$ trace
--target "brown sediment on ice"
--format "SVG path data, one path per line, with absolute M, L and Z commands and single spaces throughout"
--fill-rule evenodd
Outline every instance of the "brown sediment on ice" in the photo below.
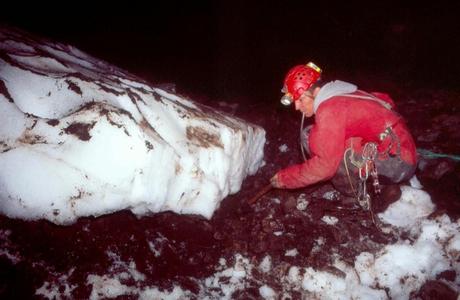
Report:
M 94 121 L 95 122 L 87 123 L 75 122 L 70 124 L 70 125 L 63 129 L 65 133 L 74 135 L 83 141 L 89 141 L 91 138 L 90 132 L 93 127 L 95 126 L 96 122 Z

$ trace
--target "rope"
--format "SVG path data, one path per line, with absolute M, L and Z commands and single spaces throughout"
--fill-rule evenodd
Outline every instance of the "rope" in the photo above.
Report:
M 304 149 L 304 144 L 302 140 L 302 138 L 304 138 L 306 137 L 303 137 L 304 123 L 305 118 L 305 114 L 302 113 L 302 116 L 300 130 L 300 142 L 301 152 L 304 160 L 307 160 L 307 158 L 305 154 L 306 149 Z
M 348 165 L 347 157 L 346 156 L 349 151 L 353 151 L 351 147 L 347 149 L 346 149 L 345 153 L 344 151 L 343 159 L 346 172 L 349 183 L 353 193 L 354 194 L 356 198 L 358 198 L 358 194 L 352 182 L 349 170 Z M 353 154 L 351 152 L 351 158 Z
M 445 154 L 441 153 L 436 153 L 426 149 L 423 149 L 417 148 L 417 153 L 424 157 L 428 159 L 443 158 L 447 158 L 451 159 L 455 161 L 460 161 L 460 156 L 458 155 Z

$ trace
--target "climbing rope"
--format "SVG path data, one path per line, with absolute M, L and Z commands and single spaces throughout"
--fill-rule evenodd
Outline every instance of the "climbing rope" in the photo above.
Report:
M 455 161 L 460 161 L 460 156 L 458 155 L 445 154 L 441 153 L 436 153 L 426 149 L 417 148 L 417 153 L 425 158 L 430 159 L 443 158 L 447 158 L 451 159 Z
M 305 143 L 307 137 L 304 135 L 304 131 L 305 127 L 304 126 L 305 114 L 302 113 L 302 116 L 300 130 L 300 145 L 302 156 L 304 160 L 307 160 L 307 158 L 304 152 L 309 150 L 304 148 L 306 148 L 306 141 Z

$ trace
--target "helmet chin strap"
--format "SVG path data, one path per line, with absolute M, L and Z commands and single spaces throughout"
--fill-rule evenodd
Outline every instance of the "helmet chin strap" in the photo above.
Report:
M 303 142 L 303 137 L 302 137 L 304 129 L 304 125 L 305 115 L 306 114 L 302 113 L 300 129 L 300 133 L 299 135 L 300 141 L 300 145 L 302 156 L 304 160 L 307 160 L 305 153 L 305 151 L 309 151 L 306 149 L 305 150 L 305 146 Z

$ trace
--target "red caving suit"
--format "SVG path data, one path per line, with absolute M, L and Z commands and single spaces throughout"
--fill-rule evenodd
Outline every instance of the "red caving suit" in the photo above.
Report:
M 389 149 L 389 138 L 380 139 L 380 136 L 389 126 L 399 140 L 400 146 L 399 156 L 403 162 L 411 166 L 415 166 L 417 161 L 415 143 L 402 118 L 397 112 L 393 111 L 394 103 L 388 95 L 380 93 L 369 93 L 358 90 L 355 85 L 341 81 L 333 81 L 323 86 L 314 100 L 315 121 L 308 138 L 311 158 L 300 164 L 290 166 L 277 172 L 277 177 L 280 187 L 292 189 L 303 187 L 322 181 L 330 179 L 334 176 L 344 156 L 344 151 L 349 147 L 358 152 L 366 142 L 377 142 L 379 155 L 389 150 L 390 155 L 396 155 L 394 146 Z

